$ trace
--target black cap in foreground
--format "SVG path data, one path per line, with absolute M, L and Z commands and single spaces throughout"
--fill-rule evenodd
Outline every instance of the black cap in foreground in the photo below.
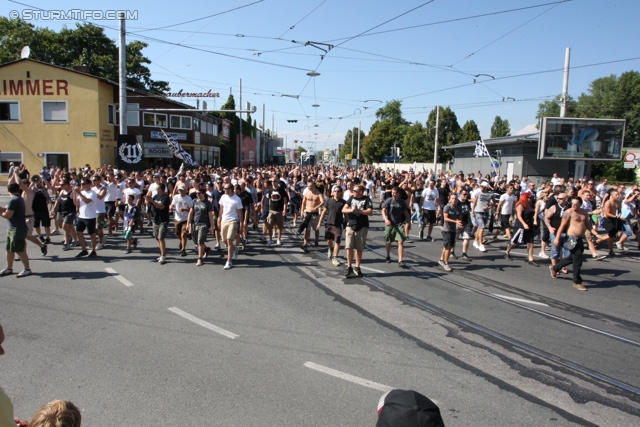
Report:
M 437 405 L 425 396 L 412 390 L 406 390 L 394 389 L 384 395 L 380 400 L 378 407 L 378 419 L 376 427 L 444 427 L 444 423 Z

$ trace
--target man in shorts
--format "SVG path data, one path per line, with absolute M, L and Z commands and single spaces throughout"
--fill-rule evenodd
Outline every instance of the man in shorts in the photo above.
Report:
M 346 276 L 348 279 L 354 272 L 357 277 L 363 277 L 360 267 L 362 256 L 366 243 L 366 239 L 369 227 L 369 217 L 373 212 L 372 200 L 368 197 L 364 196 L 365 187 L 359 184 L 354 186 L 353 193 L 343 208 L 342 212 L 347 215 L 346 243 L 347 263 L 348 266 Z M 355 253 L 355 267 L 352 266 L 354 259 L 354 251 Z
M 337 259 L 339 252 L 343 227 L 343 217 L 342 210 L 346 202 L 342 197 L 343 190 L 341 186 L 335 185 L 331 192 L 331 198 L 326 199 L 321 215 L 315 230 L 319 231 L 322 223 L 326 218 L 325 232 L 325 236 L 328 246 L 328 257 L 334 266 L 339 266 L 340 262 Z
M 47 245 L 40 241 L 40 239 L 33 235 L 34 227 L 34 220 L 33 203 L 35 195 L 34 191 L 30 188 L 28 180 L 18 178 L 18 170 L 16 169 L 14 176 L 10 178 L 9 183 L 14 182 L 18 183 L 19 186 L 22 191 L 22 196 L 25 206 L 25 217 L 28 229 L 26 239 L 40 247 L 42 255 L 47 255 Z
M 96 248 L 97 250 L 96 223 L 97 212 L 96 208 L 98 196 L 96 192 L 92 190 L 90 179 L 83 178 L 81 182 L 81 187 L 77 187 L 75 190 L 79 203 L 78 217 L 76 227 L 76 231 L 82 250 L 76 256 L 77 259 L 88 255 L 90 257 L 97 257 Z M 86 229 L 90 236 L 92 249 L 91 253 L 88 252 L 86 242 L 83 234 Z
M 106 212 L 106 204 L 105 200 L 108 191 L 107 186 L 103 184 L 101 175 L 94 175 L 91 180 L 93 185 L 92 189 L 98 196 L 96 200 L 96 230 L 98 243 L 96 247 L 98 250 L 102 249 L 105 241 L 103 229 L 107 221 Z
M 156 187 L 156 193 L 153 197 L 149 191 L 145 197 L 145 200 L 152 213 L 153 231 L 155 239 L 157 240 L 160 252 L 160 257 L 157 259 L 160 264 L 166 264 L 166 243 L 165 241 L 170 218 L 169 208 L 170 204 L 170 199 L 167 193 L 167 187 L 163 184 L 161 184 Z
M 424 239 L 424 228 L 428 225 L 428 234 L 426 239 L 427 243 L 433 240 L 431 236 L 433 228 L 440 210 L 440 203 L 439 199 L 440 197 L 439 190 L 435 188 L 435 181 L 430 179 L 427 186 L 421 193 L 422 205 L 420 210 L 422 218 L 422 223 L 420 226 L 420 238 Z
M 396 186 L 392 190 L 392 197 L 385 200 L 382 207 L 382 216 L 385 222 L 384 239 L 386 243 L 386 263 L 391 262 L 390 254 L 392 241 L 396 241 L 398 245 L 398 266 L 405 267 L 403 260 L 403 250 L 404 242 L 407 238 L 404 231 L 404 224 L 410 221 L 410 210 L 405 201 L 400 196 L 400 188 Z
M 316 187 L 315 179 L 310 178 L 307 183 L 307 188 L 309 190 L 305 192 L 302 199 L 302 217 L 305 219 L 301 227 L 305 224 L 304 231 L 303 243 L 300 248 L 306 253 L 311 230 L 314 230 L 315 236 L 315 248 L 318 249 L 319 227 L 320 210 L 324 204 L 324 197 Z
M 277 240 L 275 246 L 281 246 L 282 231 L 284 227 L 284 216 L 286 215 L 286 211 L 288 195 L 286 193 L 284 182 L 279 180 L 277 177 L 272 180 L 273 189 L 264 195 L 268 200 L 269 211 L 267 219 L 268 240 L 266 246 L 271 246 L 274 225 L 277 229 Z
M 243 216 L 242 202 L 238 196 L 234 192 L 234 186 L 230 183 L 224 183 L 225 194 L 220 198 L 220 206 L 218 222 L 221 232 L 222 238 L 227 246 L 227 261 L 223 269 L 228 270 L 232 268 L 232 261 L 234 261 L 237 255 L 234 245 L 237 235 L 240 220 Z
M 213 234 L 213 206 L 211 202 L 206 199 L 206 189 L 198 189 L 196 198 L 193 202 L 192 206 L 189 212 L 187 223 L 187 229 L 191 231 L 194 242 L 197 246 L 198 256 L 196 266 L 202 266 L 204 258 L 209 254 L 205 243 L 207 234 L 210 230 Z
M 16 276 L 19 277 L 25 277 L 31 275 L 28 256 L 26 252 L 26 239 L 28 227 L 26 222 L 25 213 L 25 204 L 24 199 L 20 196 L 21 190 L 19 184 L 12 182 L 6 187 L 12 197 L 6 207 L 0 207 L 0 215 L 9 221 L 6 240 L 7 264 L 6 268 L 0 271 L 0 276 L 4 276 L 13 274 L 13 265 L 15 254 L 17 254 L 24 267 L 23 271 Z
M 484 229 L 489 226 L 490 217 L 490 213 L 493 203 L 493 193 L 489 192 L 489 184 L 485 181 L 480 184 L 480 189 L 474 193 L 473 204 L 473 212 L 477 227 L 474 243 L 473 246 L 481 252 L 486 252 L 486 248 L 484 246 Z
M 463 221 L 460 219 L 461 213 L 458 203 L 458 199 L 456 193 L 450 193 L 448 203 L 443 209 L 443 215 L 444 223 L 442 229 L 443 242 L 444 246 L 439 262 L 439 265 L 443 267 L 445 271 L 451 271 L 449 264 L 449 259 L 451 252 L 455 246 L 456 236 L 456 230 L 463 227 Z
M 189 195 L 187 195 L 187 186 L 183 183 L 177 183 L 177 193 L 173 197 L 171 205 L 173 209 L 174 213 L 175 233 L 180 242 L 180 246 L 181 256 L 183 257 L 187 256 L 186 249 L 187 237 L 188 231 L 186 227 L 189 212 L 192 206 L 193 201 Z

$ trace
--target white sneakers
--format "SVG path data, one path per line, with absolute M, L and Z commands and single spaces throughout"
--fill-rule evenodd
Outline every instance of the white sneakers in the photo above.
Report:
M 479 246 L 478 242 L 474 240 L 473 245 L 474 248 L 478 249 L 479 247 Z
M 626 252 L 630 249 L 627 248 L 622 244 L 618 242 L 616 242 L 616 247 L 621 251 Z
M 232 263 L 228 261 L 228 262 L 225 263 L 224 270 L 228 270 L 232 268 Z
M 479 244 L 477 248 L 480 252 L 486 252 L 486 248 L 483 246 L 485 245 Z
M 550 258 L 546 253 L 542 252 L 541 252 L 537 255 L 541 258 L 545 259 L 549 259 Z

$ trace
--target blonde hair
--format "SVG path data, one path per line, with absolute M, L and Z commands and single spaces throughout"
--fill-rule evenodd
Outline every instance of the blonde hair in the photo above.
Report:
M 81 414 L 79 409 L 70 401 L 55 400 L 42 406 L 34 416 L 29 423 L 28 427 L 81 427 Z

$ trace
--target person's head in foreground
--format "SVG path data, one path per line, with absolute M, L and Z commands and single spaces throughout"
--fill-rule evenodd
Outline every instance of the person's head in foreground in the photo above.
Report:
M 81 414 L 79 409 L 70 401 L 55 400 L 44 405 L 33 417 L 29 423 L 29 427 L 81 427 Z
M 444 423 L 437 405 L 425 396 L 412 390 L 406 390 L 394 389 L 382 396 L 378 405 L 378 420 L 375 427 L 444 427 Z

